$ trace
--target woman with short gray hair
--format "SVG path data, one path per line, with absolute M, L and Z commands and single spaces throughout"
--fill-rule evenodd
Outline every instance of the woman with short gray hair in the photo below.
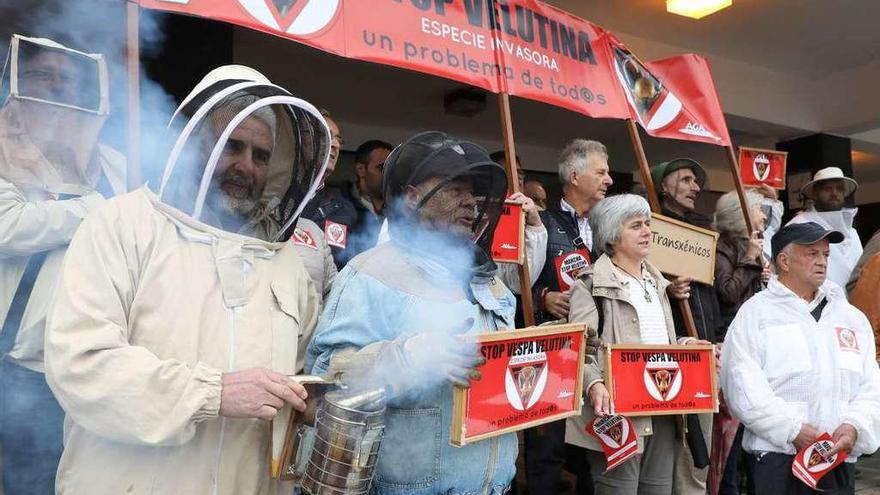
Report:
M 590 212 L 590 223 L 594 233 L 594 248 L 600 256 L 571 289 L 570 322 L 585 323 L 590 335 L 598 334 L 603 344 L 686 344 L 700 342 L 691 338 L 677 339 L 666 288 L 669 284 L 656 267 L 648 261 L 652 240 L 650 208 L 646 200 L 638 195 L 625 194 L 602 199 Z M 669 494 L 672 490 L 676 443 L 683 442 L 676 434 L 676 419 L 672 415 L 631 418 L 638 436 L 639 455 L 610 471 L 606 471 L 606 461 L 601 445 L 595 437 L 587 432 L 594 418 L 611 414 L 609 393 L 603 381 L 604 361 L 589 355 L 584 370 L 585 386 L 589 405 L 583 408 L 580 416 L 569 419 L 566 428 L 566 442 L 588 449 L 587 456 L 598 495 L 615 494 Z

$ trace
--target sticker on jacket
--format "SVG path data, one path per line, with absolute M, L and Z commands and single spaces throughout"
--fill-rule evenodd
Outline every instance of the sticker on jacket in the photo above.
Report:
M 316 242 L 310 233 L 306 231 L 299 228 L 295 228 L 293 234 L 291 238 L 292 242 L 296 245 L 304 246 L 309 248 L 317 250 L 318 247 Z
M 860 350 L 856 333 L 852 329 L 844 327 L 838 326 L 834 328 L 836 332 L 838 345 L 841 351 L 860 353 Z
M 560 291 L 564 292 L 574 285 L 579 275 L 591 265 L 590 255 L 587 249 L 580 249 L 560 255 L 555 258 L 555 264 L 558 283 L 559 283 Z
M 615 468 L 627 461 L 638 453 L 638 447 L 634 425 L 628 417 L 616 415 L 597 417 L 586 427 L 587 432 L 598 438 L 602 446 L 606 459 L 606 472 Z
M 829 455 L 830 450 L 835 445 L 832 436 L 826 432 L 821 435 L 815 442 L 797 453 L 792 464 L 792 473 L 809 487 L 816 490 L 820 479 L 843 462 L 848 455 L 843 451 Z
M 347 244 L 347 232 L 348 226 L 327 220 L 326 219 L 324 229 L 326 240 L 329 245 L 344 249 Z

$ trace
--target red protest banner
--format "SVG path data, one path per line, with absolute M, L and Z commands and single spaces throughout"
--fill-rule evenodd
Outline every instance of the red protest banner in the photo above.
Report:
M 787 152 L 744 147 L 739 147 L 739 158 L 740 176 L 744 186 L 758 186 L 765 184 L 775 189 L 783 190 L 786 186 L 786 170 Z
M 701 56 L 689 55 L 647 64 L 641 64 L 621 42 L 603 28 L 536 0 L 292 0 L 136 0 L 142 7 L 210 18 L 273 34 L 345 57 L 409 69 L 459 81 L 497 93 L 502 92 L 562 107 L 596 118 L 636 119 L 652 136 L 728 145 L 730 140 L 707 63 Z
M 478 369 L 483 377 L 478 381 L 473 381 L 469 389 L 455 388 L 453 398 L 452 443 L 458 446 L 579 414 L 582 403 L 582 372 L 584 357 L 584 324 L 569 324 L 487 333 L 473 336 L 480 345 L 480 351 L 487 363 Z
M 684 55 L 644 64 L 618 40 L 612 34 L 609 38 L 610 51 L 613 55 L 613 69 L 628 105 L 632 118 L 644 128 L 648 134 L 657 137 L 702 142 L 728 147 L 731 141 L 724 117 L 707 62 L 704 58 L 696 55 Z
M 524 214 L 521 203 L 506 201 L 502 213 L 494 233 L 491 249 L 491 255 L 494 261 L 501 262 L 522 264 L 524 256 Z
M 631 416 L 718 412 L 718 395 L 716 379 L 716 365 L 713 345 L 657 345 L 615 344 L 607 347 L 607 364 L 605 372 L 605 381 L 611 394 L 612 414 Z

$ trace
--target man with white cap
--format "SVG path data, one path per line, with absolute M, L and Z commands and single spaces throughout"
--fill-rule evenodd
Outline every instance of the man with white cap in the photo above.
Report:
M 230 66 L 210 72 L 183 103 L 169 126 L 174 141 L 157 194 L 145 188 L 109 200 L 85 220 L 70 244 L 46 332 L 46 372 L 49 385 L 66 413 L 64 450 L 56 479 L 57 494 L 263 494 L 292 493 L 293 483 L 269 480 L 269 422 L 285 404 L 305 410 L 306 389 L 288 377 L 301 369 L 304 350 L 300 343 L 308 340 L 321 307 L 314 285 L 289 239 L 303 206 L 315 192 L 329 156 L 330 132 L 315 106 L 294 97 L 248 67 Z
M 845 291 L 838 285 L 826 280 L 830 251 L 845 238 L 840 232 L 829 230 L 814 222 L 785 225 L 772 239 L 772 253 L 777 275 L 771 278 L 767 287 L 742 304 L 727 332 L 721 368 L 721 387 L 730 410 L 744 425 L 743 448 L 754 471 L 755 493 L 761 495 L 818 493 L 794 478 L 792 463 L 795 453 L 804 450 L 825 432 L 832 436 L 834 445 L 826 458 L 837 452 L 846 452 L 846 461 L 820 480 L 818 488 L 826 494 L 842 495 L 854 493 L 854 465 L 860 455 L 874 452 L 880 445 L 880 369 L 875 358 L 875 340 L 866 316 L 848 302 Z
M 812 203 L 792 219 L 789 223 L 815 222 L 824 228 L 841 232 L 844 236 L 843 242 L 831 246 L 831 253 L 828 263 L 828 280 L 845 288 L 852 271 L 862 254 L 863 248 L 858 234 L 853 225 L 858 209 L 846 207 L 844 202 L 858 189 L 858 184 L 854 179 L 845 176 L 839 167 L 827 167 L 816 172 L 812 181 L 803 186 L 800 193 Z

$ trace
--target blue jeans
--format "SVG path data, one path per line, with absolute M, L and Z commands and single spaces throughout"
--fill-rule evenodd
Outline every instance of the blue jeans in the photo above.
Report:
M 51 392 L 42 373 L 32 371 L 4 360 L 0 360 L 0 451 L 2 451 L 3 487 L 5 495 L 54 495 L 56 473 L 62 451 L 64 413 Z

